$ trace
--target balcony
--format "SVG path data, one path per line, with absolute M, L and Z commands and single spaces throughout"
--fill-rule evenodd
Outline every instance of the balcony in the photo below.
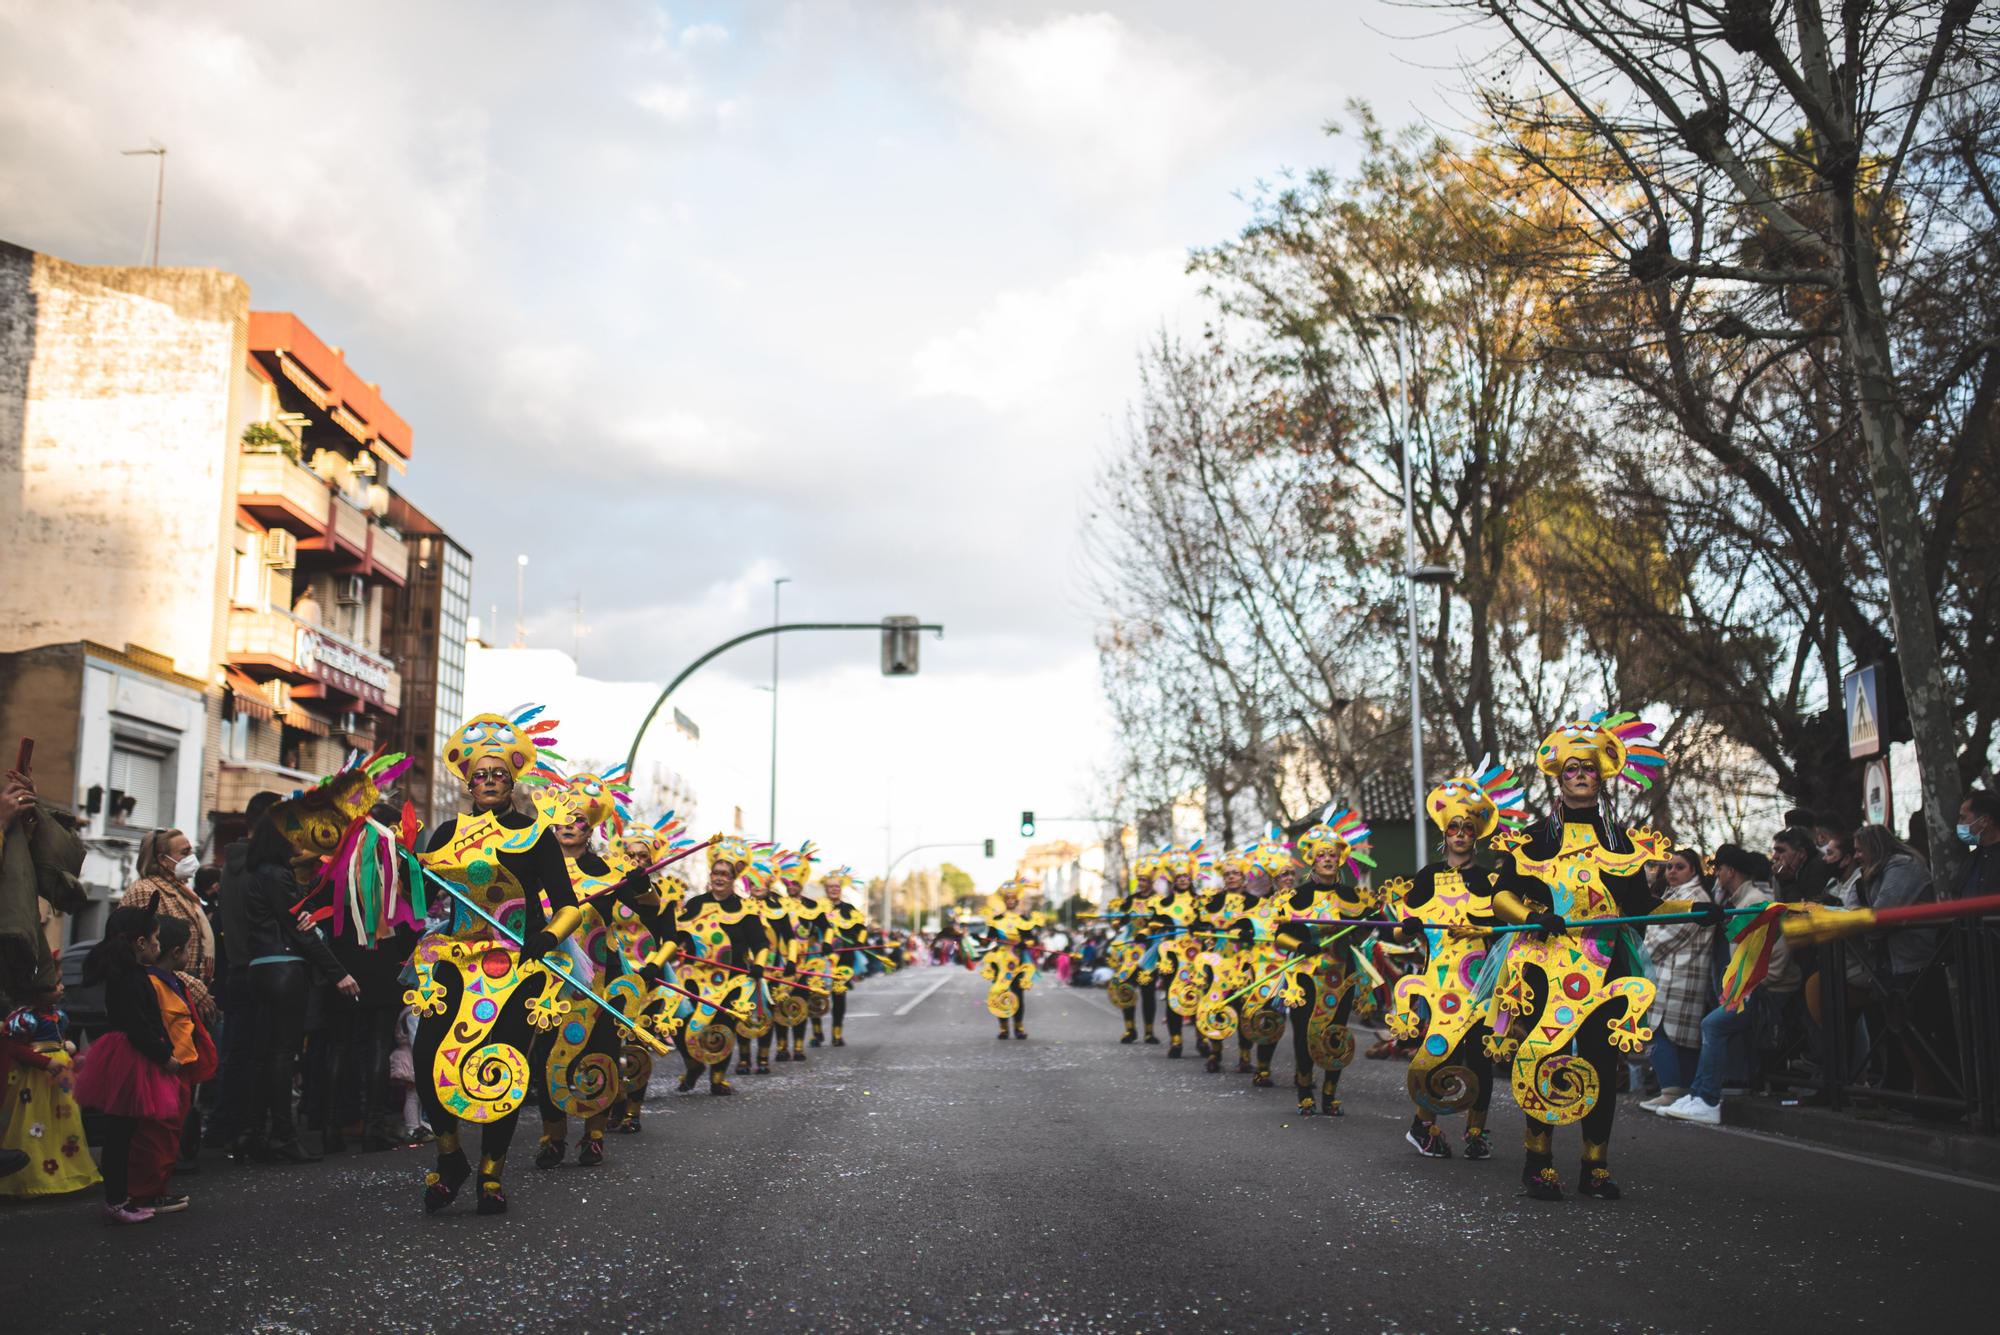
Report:
M 321 626 L 307 624 L 280 610 L 231 607 L 227 631 L 228 663 L 259 682 L 280 676 L 293 683 L 291 697 L 324 701 L 338 709 L 371 709 L 392 715 L 400 710 L 402 679 L 389 659 Z
M 254 452 L 246 450 L 241 454 L 237 503 L 267 526 L 284 527 L 303 538 L 320 538 L 327 527 L 331 490 L 325 480 L 280 452 Z
M 402 539 L 383 526 L 378 524 L 373 526 L 371 554 L 373 564 L 377 573 L 400 585 L 406 583 L 410 559 L 408 546 Z
M 277 674 L 293 680 L 303 680 L 306 675 L 297 661 L 299 623 L 287 613 L 279 610 L 232 607 L 229 612 L 227 627 L 227 655 L 230 665 L 250 670 L 251 677 L 262 680 Z

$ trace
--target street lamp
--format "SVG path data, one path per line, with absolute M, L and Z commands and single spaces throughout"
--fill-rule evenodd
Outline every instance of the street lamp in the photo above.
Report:
M 777 781 L 779 650 L 779 636 L 772 634 L 770 771 L 769 782 L 769 839 L 776 844 L 776 801 Z M 780 604 L 782 585 L 791 582 L 791 577 L 778 577 L 773 579 L 773 612 L 772 625 L 774 629 L 780 624 Z
M 1422 734 L 1423 722 L 1416 597 L 1417 585 L 1442 586 L 1454 581 L 1457 572 L 1448 566 L 1417 564 L 1413 488 L 1412 439 L 1409 433 L 1410 404 L 1403 344 L 1408 328 L 1407 318 L 1398 313 L 1375 313 L 1369 318 L 1388 329 L 1397 372 L 1399 413 L 1391 417 L 1391 432 L 1400 456 L 1405 526 L 1405 562 L 1404 569 L 1411 719 L 1411 744 L 1413 793 L 1412 820 L 1416 867 L 1426 863 L 1427 846 L 1423 825 L 1426 790 Z
M 520 553 L 517 557 L 517 611 L 514 640 L 512 647 L 517 649 L 525 647 L 524 596 L 525 570 L 529 563 L 529 555 Z

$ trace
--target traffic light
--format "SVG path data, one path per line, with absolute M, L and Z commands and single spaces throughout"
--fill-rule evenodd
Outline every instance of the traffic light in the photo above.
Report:
M 882 619 L 881 646 L 881 669 L 884 676 L 916 675 L 919 670 L 920 620 L 914 616 L 887 616 Z
M 988 838 L 983 841 L 984 849 L 984 856 L 988 859 L 995 857 L 995 839 Z
M 1022 811 L 1020 825 L 1020 835 L 1024 838 L 1031 838 L 1035 835 L 1036 829 L 1035 816 L 1032 810 Z

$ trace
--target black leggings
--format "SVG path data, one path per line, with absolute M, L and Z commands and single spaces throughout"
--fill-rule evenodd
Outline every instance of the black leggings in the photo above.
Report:
M 1319 996 L 1319 981 L 1309 976 L 1299 980 L 1305 992 L 1305 1004 L 1291 1012 L 1291 1027 L 1297 1082 L 1303 1086 L 1311 1082 L 1315 1064 L 1309 1050 L 1308 1027 Z M 1355 988 L 1350 987 L 1342 995 L 1334 1010 L 1333 1022 L 1337 1026 L 1345 1026 L 1353 1008 Z M 1337 1084 L 1340 1072 L 1329 1070 L 1326 1079 Z
M 139 1119 L 106 1113 L 103 1118 L 102 1147 L 100 1167 L 105 1202 L 110 1205 L 123 1204 L 129 1197 L 129 1162 L 132 1138 Z
M 847 994 L 843 992 L 833 994 L 831 1001 L 831 1022 L 837 1029 L 843 1025 L 847 1008 Z
M 1153 979 L 1133 984 L 1138 998 L 1137 1009 L 1145 1027 L 1150 1030 L 1156 1022 L 1157 1002 L 1157 984 Z M 1135 1008 L 1131 1006 L 1123 1007 L 1123 1015 L 1129 1023 L 1134 1017 Z
M 309 968 L 303 959 L 250 965 L 249 972 L 256 997 L 254 1048 L 257 1074 L 247 1130 L 254 1132 L 262 1128 L 272 1143 L 283 1145 L 296 1139 L 293 1090 L 298 1055 L 303 1038 L 310 981 Z

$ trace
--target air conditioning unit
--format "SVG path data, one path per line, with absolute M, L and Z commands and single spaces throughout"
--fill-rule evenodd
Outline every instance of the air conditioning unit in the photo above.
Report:
M 345 711 L 340 714 L 336 731 L 350 735 L 362 732 L 366 729 L 364 717 L 359 711 Z
M 297 556 L 297 540 L 295 534 L 283 529 L 271 529 L 263 534 L 262 546 L 264 563 L 269 567 L 281 570 L 290 570 L 296 568 Z
M 347 575 L 340 579 L 336 588 L 336 600 L 341 606 L 359 606 L 365 601 L 366 587 L 363 577 L 359 575 Z
M 282 715 L 291 709 L 292 703 L 290 684 L 279 678 L 263 683 L 262 689 L 268 703 L 274 711 Z

